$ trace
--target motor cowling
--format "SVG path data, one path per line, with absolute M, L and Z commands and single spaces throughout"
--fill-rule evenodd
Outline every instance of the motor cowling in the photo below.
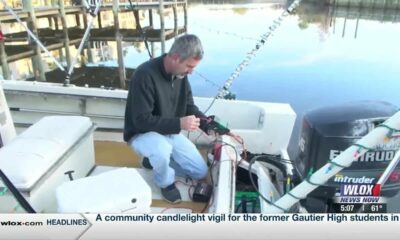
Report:
M 297 170 L 300 176 L 300 180 L 304 180 L 310 172 L 314 172 L 326 164 L 329 160 L 333 160 L 338 155 L 397 112 L 399 108 L 389 103 L 378 101 L 362 101 L 321 108 L 307 112 L 303 118 L 301 133 L 301 138 L 299 142 L 299 153 L 295 162 Z M 308 197 L 318 199 L 323 202 L 329 201 L 339 191 L 340 185 L 347 184 L 375 184 L 400 147 L 400 141 L 397 139 L 390 139 L 390 141 L 379 145 L 354 161 L 350 167 L 346 168 L 331 178 L 328 182 L 314 190 Z M 396 168 L 382 188 L 381 195 L 389 197 L 397 194 L 400 189 L 400 167 Z M 309 205 L 311 212 L 321 212 L 322 208 L 312 209 L 314 207 Z

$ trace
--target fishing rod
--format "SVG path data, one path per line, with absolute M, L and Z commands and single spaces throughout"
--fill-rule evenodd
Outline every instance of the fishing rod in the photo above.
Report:
M 243 69 L 249 65 L 251 60 L 255 57 L 257 52 L 261 49 L 272 35 L 273 32 L 280 26 L 284 19 L 292 13 L 299 5 L 302 0 L 295 0 L 288 8 L 284 10 L 282 14 L 276 19 L 275 19 L 270 27 L 269 27 L 267 32 L 260 37 L 256 44 L 251 51 L 247 53 L 244 59 L 240 62 L 236 68 L 225 82 L 223 86 L 216 95 L 210 104 L 204 112 L 205 114 L 212 107 L 216 100 L 224 97 L 230 94 L 229 90 L 232 85 L 234 80 L 238 78 Z

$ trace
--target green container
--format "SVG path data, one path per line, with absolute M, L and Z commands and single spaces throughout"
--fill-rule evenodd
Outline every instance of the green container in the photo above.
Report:
M 260 211 L 260 205 L 259 194 L 256 192 L 236 192 L 235 197 L 235 213 L 259 213 Z

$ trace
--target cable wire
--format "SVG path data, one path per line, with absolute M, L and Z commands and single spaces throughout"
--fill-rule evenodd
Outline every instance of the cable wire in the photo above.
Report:
M 229 90 L 232 85 L 234 80 L 238 78 L 243 69 L 249 65 L 251 60 L 255 57 L 257 52 L 261 49 L 272 35 L 273 32 L 280 26 L 284 19 L 296 9 L 299 5 L 302 0 L 295 0 L 288 8 L 284 10 L 282 14 L 276 19 L 275 19 L 270 27 L 269 27 L 267 32 L 261 36 L 254 47 L 246 55 L 244 59 L 240 62 L 236 68 L 225 82 L 223 86 L 214 98 L 208 107 L 204 112 L 205 113 L 210 109 L 215 102 L 215 100 L 219 98 L 223 98 L 229 94 Z
M 260 156 L 256 156 L 252 158 L 249 164 L 248 170 L 249 174 L 249 177 L 254 188 L 259 195 L 264 201 L 270 205 L 271 205 L 283 211 L 283 212 L 287 212 L 287 210 L 278 205 L 271 201 L 273 200 L 268 200 L 259 190 L 257 186 L 254 181 L 251 169 L 253 164 L 255 163 Z

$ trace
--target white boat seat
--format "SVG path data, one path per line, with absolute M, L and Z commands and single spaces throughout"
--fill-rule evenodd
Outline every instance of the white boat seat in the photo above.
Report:
M 53 166 L 84 136 L 94 127 L 89 118 L 78 116 L 51 116 L 42 118 L 42 119 L 15 138 L 4 147 L 0 149 L 0 167 L 18 189 L 23 190 L 29 189 Z
M 64 183 L 56 189 L 56 195 L 58 208 L 58 212 L 65 213 L 120 213 L 124 212 L 135 213 L 149 213 L 152 200 L 151 188 L 136 170 L 131 168 L 120 168 L 113 170 L 94 176 L 84 178 Z

